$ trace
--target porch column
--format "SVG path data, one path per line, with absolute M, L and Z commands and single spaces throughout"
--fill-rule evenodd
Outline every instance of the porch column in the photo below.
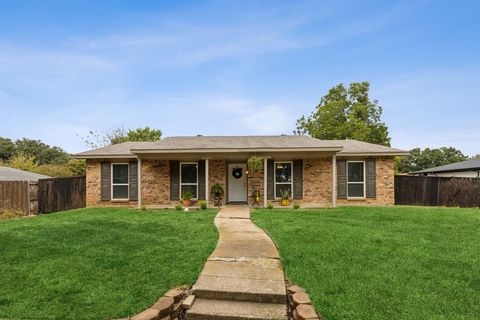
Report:
M 205 199 L 208 207 L 209 203 L 209 160 L 207 159 L 205 159 Z
M 142 205 L 142 200 L 141 183 L 142 179 L 141 172 L 141 158 L 138 158 L 137 161 L 137 177 L 138 181 L 137 182 L 138 190 L 137 192 L 138 194 L 137 199 L 138 197 L 137 204 L 138 208 L 141 209 Z
M 332 158 L 332 207 L 336 207 L 337 190 L 337 175 L 336 171 L 337 167 L 336 162 L 336 155 L 333 155 Z
M 267 207 L 267 158 L 264 158 L 264 190 L 263 194 L 264 202 L 264 207 Z

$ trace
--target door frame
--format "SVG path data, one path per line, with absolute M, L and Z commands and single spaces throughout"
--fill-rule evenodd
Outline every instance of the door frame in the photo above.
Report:
M 236 164 L 241 164 L 247 166 L 247 162 L 237 161 L 227 161 L 226 164 L 226 178 L 227 176 L 226 183 L 226 203 L 229 204 L 233 204 L 237 203 L 242 204 L 248 204 L 248 200 L 249 178 L 245 171 L 246 179 L 246 186 L 245 190 L 246 196 L 246 200 L 244 201 L 230 201 L 229 198 L 229 187 L 230 189 L 229 183 L 231 178 L 230 177 L 229 165 Z

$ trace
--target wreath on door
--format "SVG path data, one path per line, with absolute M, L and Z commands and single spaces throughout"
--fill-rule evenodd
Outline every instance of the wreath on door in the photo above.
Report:
M 242 170 L 243 172 L 242 168 L 235 168 L 232 170 L 232 174 L 234 178 L 239 179 L 242 177 L 243 173 Z

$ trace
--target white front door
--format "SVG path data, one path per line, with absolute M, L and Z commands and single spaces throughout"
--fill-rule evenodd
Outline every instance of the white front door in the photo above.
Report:
M 246 174 L 247 166 L 244 162 L 239 164 L 228 164 L 228 202 L 247 202 L 247 176 Z

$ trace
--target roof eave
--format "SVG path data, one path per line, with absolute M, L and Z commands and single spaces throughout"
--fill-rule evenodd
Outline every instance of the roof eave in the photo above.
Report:
M 170 154 L 174 153 L 178 154 L 199 153 L 233 153 L 256 152 L 263 152 L 261 153 L 270 152 L 337 152 L 342 151 L 343 147 L 323 147 L 321 148 L 236 148 L 232 149 L 224 148 L 218 148 L 212 149 L 206 148 L 184 149 L 131 149 L 131 152 L 135 154 Z
M 131 159 L 135 159 L 139 158 L 135 155 L 133 154 L 113 155 L 110 154 L 91 155 L 87 155 L 78 154 L 71 156 L 75 159 L 102 159 L 106 158 L 111 159 L 127 159 L 125 158 Z
M 410 154 L 407 152 L 402 152 L 404 151 L 400 152 L 340 152 L 336 155 L 341 156 L 404 156 Z

